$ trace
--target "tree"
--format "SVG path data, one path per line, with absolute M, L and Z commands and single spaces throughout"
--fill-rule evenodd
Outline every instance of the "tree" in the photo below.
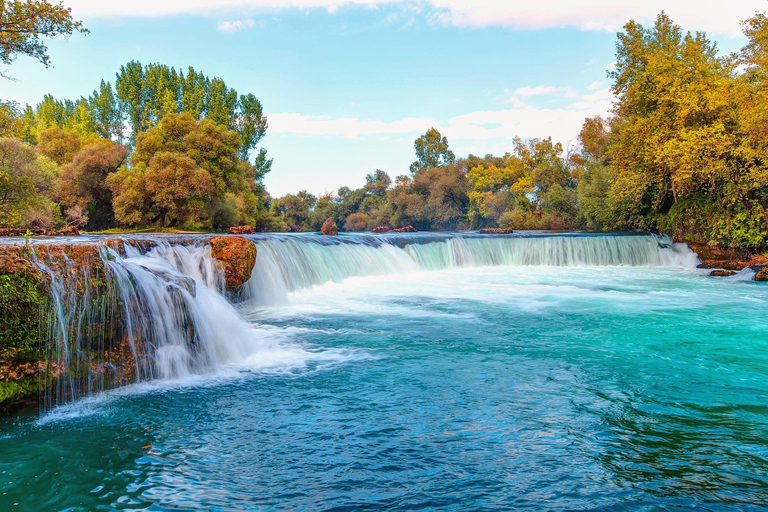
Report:
M 241 159 L 248 160 L 251 150 L 255 148 L 260 140 L 264 137 L 268 126 L 266 117 L 263 114 L 262 106 L 259 100 L 252 94 L 241 95 L 239 101 L 239 111 L 234 124 L 237 131 L 240 135 L 242 140 L 242 145 L 240 155 Z
M 24 130 L 24 120 L 19 109 L 18 103 L 11 101 L 4 101 L 0 100 L 0 137 L 19 137 L 23 136 Z
M 114 139 L 121 144 L 123 137 L 123 130 L 122 113 L 112 89 L 110 82 L 102 80 L 98 91 L 94 91 L 90 99 L 90 105 L 93 112 L 93 118 L 95 132 L 100 138 L 107 139 Z
M 41 131 L 38 136 L 38 144 L 37 148 L 39 152 L 59 165 L 62 165 L 70 163 L 83 145 L 82 137 L 76 133 L 71 131 L 66 131 L 56 126 L 54 126 Z
M 439 131 L 432 127 L 423 135 L 415 140 L 414 144 L 416 152 L 417 160 L 410 167 L 411 172 L 414 173 L 419 169 L 435 167 L 440 167 L 454 162 L 455 156 L 453 152 L 449 150 L 447 138 L 441 136 Z
M 89 230 L 104 229 L 114 225 L 114 215 L 112 206 L 113 196 L 112 190 L 107 183 L 109 176 L 118 171 L 126 161 L 128 151 L 126 147 L 108 140 L 98 140 L 85 146 L 76 153 L 70 164 L 64 167 L 60 177 L 60 201 L 62 205 L 71 209 L 76 207 L 68 217 L 81 217 L 87 216 L 87 226 Z M 74 219 L 70 218 L 70 224 L 77 224 Z
M 373 173 L 366 175 L 366 181 L 365 190 L 370 194 L 381 197 L 385 197 L 387 190 L 391 185 L 392 181 L 388 174 L 385 171 L 377 170 Z
M 82 26 L 82 22 L 73 20 L 71 14 L 71 9 L 64 7 L 63 3 L 51 4 L 43 0 L 12 1 L 0 0 L 0 64 L 9 65 L 13 63 L 19 55 L 26 55 L 37 60 L 47 67 L 50 66 L 50 59 L 43 38 L 52 38 L 61 36 L 68 37 L 77 32 L 85 34 L 90 32 Z M 10 78 L 4 72 L 0 71 L 0 76 Z
M 316 197 L 305 190 L 301 190 L 298 194 L 288 194 L 272 201 L 272 213 L 280 217 L 285 223 L 287 228 L 293 231 L 307 231 L 312 228 L 305 222 L 310 218 L 311 212 L 317 201 Z
M 154 127 L 136 136 L 136 146 L 131 158 L 131 168 L 124 168 L 107 180 L 114 194 L 115 216 L 120 223 L 128 225 L 160 223 L 165 226 L 192 223 L 223 228 L 226 222 L 254 222 L 263 213 L 264 189 L 253 179 L 255 171 L 251 165 L 239 158 L 241 143 L 237 133 L 206 118 L 196 122 L 190 113 L 167 115 Z
M 0 138 L 0 226 L 19 227 L 52 227 L 56 221 L 56 206 L 50 198 L 58 176 L 58 167 L 43 157 L 38 156 L 34 149 L 15 138 Z

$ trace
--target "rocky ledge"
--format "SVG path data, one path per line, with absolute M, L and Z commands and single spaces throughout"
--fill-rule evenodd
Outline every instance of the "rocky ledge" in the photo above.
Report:
M 50 304 L 51 275 L 62 276 L 88 311 L 108 311 L 110 318 L 92 318 L 92 341 L 84 345 L 94 348 L 77 355 L 83 359 L 87 375 L 77 378 L 108 380 L 113 385 L 121 385 L 135 378 L 134 356 L 119 332 L 120 319 L 111 317 L 114 311 L 109 304 L 111 283 L 101 249 L 107 246 L 124 255 L 126 241 L 116 237 L 76 242 L 56 241 L 25 245 L 0 243 L 0 411 L 13 407 L 36 403 L 58 374 L 57 364 L 48 362 L 48 348 L 43 346 L 42 338 L 51 309 Z M 170 242 L 186 245 L 204 243 L 211 245 L 211 255 L 221 263 L 228 291 L 237 291 L 251 276 L 257 253 L 255 245 L 241 236 L 221 236 L 208 239 L 176 240 Z M 151 238 L 144 240 L 131 240 L 130 243 L 144 251 L 151 249 L 156 244 Z M 186 279 L 177 285 L 195 295 L 195 281 Z M 118 368 L 107 362 L 108 359 L 122 361 Z M 105 341 L 109 341 L 109 354 L 105 353 Z

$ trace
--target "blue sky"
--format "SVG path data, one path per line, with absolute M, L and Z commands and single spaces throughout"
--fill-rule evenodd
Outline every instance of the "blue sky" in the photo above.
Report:
M 509 152 L 513 137 L 552 137 L 566 144 L 574 139 L 584 117 L 607 113 L 612 103 L 606 71 L 614 59 L 615 33 L 630 17 L 649 24 L 662 8 L 686 29 L 705 29 L 724 52 L 736 50 L 743 44 L 738 21 L 768 7 L 764 0 L 741 0 L 728 6 L 709 0 L 634 1 L 584 0 L 495 1 L 491 0 L 434 0 L 416 3 L 398 0 L 225 0 L 221 2 L 161 0 L 113 3 L 88 0 L 69 0 L 74 16 L 83 19 L 92 34 L 49 44 L 53 67 L 47 69 L 23 57 L 8 70 L 19 82 L 0 82 L 0 97 L 34 105 L 48 92 L 59 98 L 77 98 L 94 90 L 103 77 L 113 82 L 115 73 L 126 61 L 159 62 L 181 68 L 191 65 L 210 76 L 219 76 L 241 93 L 253 92 L 264 104 L 270 127 L 263 142 L 275 164 L 264 182 L 274 196 L 305 189 L 317 195 L 344 185 L 360 187 L 366 174 L 380 167 L 394 176 L 406 173 L 413 159 L 413 139 L 434 125 L 445 135 L 457 156 Z

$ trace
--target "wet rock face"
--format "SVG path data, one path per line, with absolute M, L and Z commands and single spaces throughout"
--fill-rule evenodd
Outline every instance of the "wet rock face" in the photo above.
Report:
M 766 266 L 765 266 L 755 275 L 754 279 L 755 281 L 768 282 L 768 265 Z
M 709 275 L 713 277 L 726 277 L 730 276 L 735 275 L 736 271 L 730 270 L 717 269 L 712 271 Z
M 391 230 L 389 227 L 385 226 L 380 226 L 373 229 L 373 233 L 377 233 L 377 234 L 390 232 Z
M 735 271 L 739 271 L 747 267 L 752 266 L 765 264 L 768 260 L 764 255 L 758 255 L 740 254 L 732 250 L 713 247 L 703 243 L 689 242 L 688 245 L 698 256 L 702 261 L 698 268 L 711 269 L 722 269 Z
M 321 228 L 321 234 L 326 235 L 333 236 L 338 235 L 338 229 L 334 219 L 330 216 L 323 224 Z
M 237 291 L 243 284 L 249 280 L 256 260 L 256 256 L 257 252 L 256 247 L 252 242 L 242 237 L 234 236 L 213 237 L 209 242 L 212 257 L 220 261 L 224 269 L 227 286 L 227 291 Z
M 248 225 L 243 225 L 245 226 L 240 226 L 230 227 L 228 234 L 232 235 L 255 234 L 254 228 Z
M 399 233 L 406 233 L 415 232 L 419 231 L 412 226 L 410 225 L 401 228 L 393 229 L 392 232 Z

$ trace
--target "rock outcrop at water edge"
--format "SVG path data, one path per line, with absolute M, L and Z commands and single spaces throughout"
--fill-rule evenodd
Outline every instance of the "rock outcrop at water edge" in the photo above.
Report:
M 323 224 L 321 228 L 321 234 L 326 235 L 333 236 L 338 235 L 338 228 L 335 221 L 332 217 L 329 217 Z
M 254 227 L 247 225 L 240 226 L 230 227 L 227 234 L 234 235 L 255 234 Z
M 236 291 L 250 279 L 252 270 L 255 263 L 257 252 L 255 245 L 247 239 L 238 236 L 212 237 L 210 241 L 211 249 L 211 255 L 221 263 L 224 269 L 225 277 L 228 291 Z

